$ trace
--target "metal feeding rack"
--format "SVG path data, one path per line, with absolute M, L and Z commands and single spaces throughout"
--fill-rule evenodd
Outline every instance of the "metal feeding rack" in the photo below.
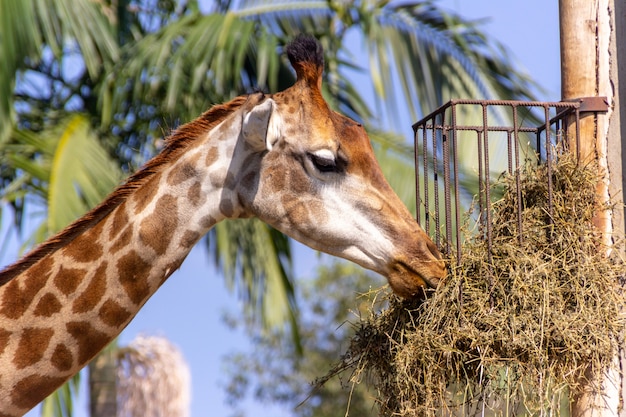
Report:
M 552 210 L 552 167 L 558 149 L 562 150 L 575 143 L 576 158 L 580 161 L 580 121 L 582 113 L 607 111 L 606 99 L 602 97 L 590 97 L 570 101 L 552 102 L 459 99 L 450 101 L 413 125 L 415 150 L 417 221 L 448 257 L 455 255 L 458 263 L 462 257 L 461 244 L 464 238 L 461 228 L 462 217 L 468 214 L 474 223 L 477 237 L 485 239 L 491 252 L 492 236 L 492 189 L 494 178 L 504 173 L 511 175 L 517 191 L 517 223 L 519 240 L 522 236 L 520 168 L 529 161 L 547 164 L 548 211 Z

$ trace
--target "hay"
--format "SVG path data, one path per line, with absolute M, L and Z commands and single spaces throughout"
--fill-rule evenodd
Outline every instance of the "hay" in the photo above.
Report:
M 423 302 L 407 302 L 388 295 L 389 308 L 362 320 L 346 354 L 327 378 L 337 371 L 352 367 L 355 382 L 366 376 L 378 393 L 380 414 L 384 416 L 477 415 L 567 414 L 570 399 L 579 392 L 585 371 L 590 367 L 594 372 L 605 368 L 617 350 L 625 322 L 622 314 L 624 303 L 619 289 L 626 269 L 619 259 L 607 257 L 591 224 L 597 175 L 593 167 L 582 168 L 563 156 L 553 167 L 552 179 L 554 187 L 552 216 L 547 208 L 547 173 L 545 167 L 525 169 L 521 177 L 523 203 L 522 219 L 523 223 L 522 244 L 518 242 L 515 183 L 513 178 L 504 178 L 505 196 L 493 205 L 493 248 L 490 254 L 484 241 L 478 239 L 464 243 L 460 266 L 453 260 L 447 280 Z

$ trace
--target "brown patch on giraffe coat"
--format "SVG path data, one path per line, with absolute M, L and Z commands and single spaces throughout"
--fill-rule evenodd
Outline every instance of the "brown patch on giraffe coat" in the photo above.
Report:
M 170 195 L 163 195 L 156 204 L 154 212 L 142 221 L 140 227 L 140 237 L 143 242 L 150 247 L 159 255 L 164 255 L 176 230 L 178 223 L 177 202 L 176 198 Z
M 206 215 L 200 219 L 199 223 L 202 228 L 208 229 L 214 226 L 217 222 L 215 218 L 214 218 L 210 215 Z
M 285 129 L 285 136 L 288 137 L 292 137 L 301 135 L 302 132 L 298 130 L 298 128 L 294 126 L 286 126 Z
M 287 175 L 284 173 L 281 175 L 287 176 L 287 188 L 288 188 L 290 194 L 297 196 L 302 195 L 307 195 L 311 193 L 311 184 L 309 179 L 303 171 L 297 170 L 293 170 Z
M 228 172 L 224 180 L 224 184 L 223 187 L 229 190 L 234 190 L 237 184 L 237 181 L 235 176 L 230 172 Z
M 72 368 L 73 364 L 73 357 L 72 352 L 68 349 L 66 345 L 62 344 L 57 344 L 54 350 L 51 358 L 51 362 L 54 367 L 60 371 L 68 371 Z
M 102 305 L 99 310 L 99 316 L 102 321 L 109 326 L 118 328 L 125 323 L 131 317 L 131 313 L 114 300 L 109 299 L 105 301 Z
M 65 268 L 61 266 L 58 273 L 54 278 L 54 283 L 57 288 L 65 295 L 69 295 L 75 292 L 78 286 L 88 271 L 81 269 L 69 268 Z
M 225 176 L 222 171 L 213 171 L 209 173 L 209 181 L 212 186 L 218 188 L 222 188 L 224 184 Z
M 134 213 L 137 214 L 143 211 L 150 203 L 157 194 L 160 182 L 161 177 L 161 173 L 155 173 L 149 180 L 145 182 L 142 186 L 135 194 L 133 201 L 135 204 Z
M 213 137 L 217 137 L 217 139 L 221 141 L 225 141 L 230 139 L 230 135 L 227 134 L 230 129 L 230 125 L 225 123 L 221 123 L 215 128 Z
M 62 304 L 55 295 L 51 293 L 47 293 L 42 296 L 37 304 L 34 311 L 34 316 L 46 317 L 50 317 L 61 310 Z
M 293 196 L 285 195 L 281 200 L 284 207 L 291 222 L 295 224 L 318 224 L 326 222 L 328 219 L 328 213 L 324 207 L 323 203 L 315 200 L 305 200 L 303 201 Z
M 171 186 L 175 186 L 180 184 L 196 176 L 197 174 L 196 168 L 190 163 L 186 162 L 175 166 L 172 171 L 167 178 L 167 184 Z
M 259 164 L 259 158 L 257 154 L 251 154 L 246 157 L 242 165 L 244 172 L 242 172 L 243 176 L 240 181 L 238 185 L 243 189 L 247 191 L 255 191 L 258 187 L 258 173 L 260 169 Z
M 307 205 L 310 214 L 313 218 L 316 224 L 322 223 L 326 223 L 328 221 L 329 217 L 328 211 L 327 211 L 322 202 L 315 200 L 311 200 Z
M 10 319 L 16 319 L 22 316 L 29 307 L 40 290 L 44 287 L 52 269 L 53 263 L 52 259 L 47 257 L 37 263 L 23 276 L 7 283 L 4 287 L 4 294 L 0 311 L 1 314 Z
M 8 344 L 10 339 L 10 337 L 12 334 L 12 332 L 4 329 L 0 329 L 0 355 L 2 355 Z
M 112 337 L 96 329 L 88 322 L 67 322 L 66 327 L 68 332 L 74 339 L 78 347 L 78 363 L 81 365 L 86 363 L 94 357 L 100 350 L 104 348 L 109 341 L 112 340 Z
M 188 189 L 187 197 L 191 204 L 196 207 L 204 203 L 206 199 L 206 196 L 202 194 L 202 186 L 201 182 L 197 181 Z
M 212 166 L 217 160 L 219 156 L 219 150 L 217 146 L 214 146 L 208 150 L 207 155 L 205 161 L 206 166 Z
M 11 392 L 11 401 L 13 405 L 19 408 L 29 409 L 35 406 L 41 399 L 46 397 L 50 394 L 67 379 L 67 376 L 57 377 L 53 377 L 33 374 L 24 378 L 15 384 Z
M 97 242 L 97 237 L 101 236 L 102 234 L 105 222 L 100 222 L 87 232 L 76 237 L 71 243 L 71 244 L 63 248 L 63 253 L 78 262 L 84 263 L 93 262 L 101 258 L 103 254 L 102 245 Z
M 228 218 L 232 217 L 234 213 L 234 210 L 232 202 L 228 199 L 225 199 L 220 202 L 219 208 L 222 214 Z
M 117 265 L 119 277 L 119 281 L 128 296 L 134 304 L 138 305 L 148 297 L 150 293 L 150 289 L 148 281 L 151 265 L 142 259 L 137 252 L 133 250 L 119 259 Z
M 287 195 L 282 197 L 281 201 L 283 206 L 286 210 L 287 216 L 292 224 L 310 224 L 311 222 L 309 211 L 307 205 L 310 202 L 306 201 L 302 201 L 290 195 Z
M 181 239 L 180 244 L 182 246 L 185 248 L 189 248 L 193 247 L 200 237 L 200 233 L 191 230 L 187 230 Z
M 120 232 L 125 229 L 129 222 L 129 217 L 124 204 L 116 209 L 115 213 L 114 213 L 109 232 L 109 241 L 113 241 Z
M 99 302 L 106 292 L 107 281 L 106 283 L 106 274 L 107 262 L 103 262 L 96 270 L 90 282 L 82 293 L 75 300 L 72 306 L 72 313 L 83 313 L 92 310 Z
M 54 330 L 50 328 L 25 328 L 22 331 L 18 345 L 13 358 L 13 363 L 17 369 L 22 369 L 30 365 L 39 361 L 43 356 L 49 344 L 50 340 L 54 334 Z
M 267 179 L 263 184 L 268 187 L 270 192 L 275 193 L 279 193 L 286 189 L 287 183 L 287 176 L 284 171 L 282 167 L 273 167 L 267 171 Z
M 115 254 L 121 249 L 126 247 L 130 244 L 132 237 L 133 232 L 133 228 L 129 224 L 123 231 L 118 238 L 109 249 L 110 253 Z
M 251 191 L 252 191 L 256 188 L 257 184 L 257 176 L 256 172 L 248 172 L 242 179 L 240 183 L 241 187 L 246 190 Z

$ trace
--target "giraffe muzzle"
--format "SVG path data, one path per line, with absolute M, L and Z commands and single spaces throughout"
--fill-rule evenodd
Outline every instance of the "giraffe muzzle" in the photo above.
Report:
M 391 268 L 391 272 L 387 277 L 392 290 L 400 297 L 407 299 L 422 295 L 426 289 L 436 289 L 439 284 L 446 275 L 446 267 L 442 260 L 434 259 L 425 263 L 421 262 L 419 266 L 415 266 L 408 262 L 400 260 L 394 262 Z

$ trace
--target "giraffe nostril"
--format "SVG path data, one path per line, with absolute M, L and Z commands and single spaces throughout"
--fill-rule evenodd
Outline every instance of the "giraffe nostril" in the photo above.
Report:
M 433 256 L 438 260 L 443 260 L 442 255 L 438 248 L 432 240 L 428 238 L 427 243 L 426 241 L 427 247 L 428 249 Z

